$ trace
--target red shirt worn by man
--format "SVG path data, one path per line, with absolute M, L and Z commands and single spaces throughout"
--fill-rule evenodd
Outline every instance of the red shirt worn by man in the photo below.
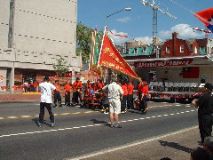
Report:
M 75 81 L 73 85 L 73 89 L 76 91 L 81 89 L 82 87 L 82 82 L 78 80 L 76 81 Z
M 127 96 L 128 94 L 127 84 L 123 84 L 121 87 L 123 91 L 123 96 Z
M 71 92 L 71 88 L 72 88 L 70 84 L 71 83 L 67 83 L 64 87 L 65 92 Z
M 127 86 L 128 91 L 128 95 L 132 95 L 133 93 L 134 87 L 132 83 L 129 83 Z

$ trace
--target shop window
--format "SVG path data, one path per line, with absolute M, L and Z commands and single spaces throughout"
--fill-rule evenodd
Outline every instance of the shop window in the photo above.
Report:
M 180 53 L 184 53 L 184 46 L 182 44 L 180 47 Z

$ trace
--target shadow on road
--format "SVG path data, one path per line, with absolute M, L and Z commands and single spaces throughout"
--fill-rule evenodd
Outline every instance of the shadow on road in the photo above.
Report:
M 160 145 L 161 145 L 165 147 L 169 147 L 179 150 L 189 153 L 190 153 L 194 150 L 193 149 L 186 147 L 174 142 L 171 142 L 159 140 Z
M 100 121 L 96 119 L 92 119 L 89 121 L 91 121 L 95 124 L 107 124 L 107 122 L 105 121 Z
M 48 122 L 44 120 L 40 125 L 39 123 L 39 119 L 37 118 L 33 118 L 32 120 L 35 124 L 37 127 L 41 127 L 41 124 L 45 124 L 45 125 L 50 127 L 50 123 L 48 123 Z

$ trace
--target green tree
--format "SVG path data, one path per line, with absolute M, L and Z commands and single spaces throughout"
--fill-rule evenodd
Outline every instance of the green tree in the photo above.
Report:
M 69 65 L 67 65 L 67 61 L 62 57 L 60 55 L 58 59 L 56 59 L 56 63 L 53 64 L 53 67 L 56 73 L 59 77 L 62 77 L 65 73 L 69 71 Z
M 91 37 L 92 29 L 86 26 L 81 23 L 78 23 L 77 26 L 76 36 L 77 44 L 77 51 L 76 49 L 77 55 L 81 55 L 79 54 L 82 53 L 82 59 L 83 63 L 87 63 L 89 59 L 89 56 L 91 52 Z
M 88 63 L 91 52 L 91 48 L 92 42 L 91 38 L 93 29 L 88 27 L 81 23 L 78 23 L 77 26 L 76 34 L 77 44 L 77 51 L 76 49 L 77 55 L 83 54 L 82 55 L 82 59 L 83 63 Z M 97 34 L 98 40 L 99 40 L 98 47 L 100 48 L 102 38 L 103 34 L 102 30 L 101 32 L 100 30 Z

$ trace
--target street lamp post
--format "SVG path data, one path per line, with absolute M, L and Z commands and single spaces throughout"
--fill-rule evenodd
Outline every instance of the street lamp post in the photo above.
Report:
M 112 16 L 120 13 L 124 11 L 128 11 L 127 12 L 132 10 L 132 8 L 130 7 L 125 7 L 127 8 L 123 8 L 114 12 L 113 12 L 106 16 L 106 27 L 107 25 L 107 19 Z M 111 79 L 112 71 L 111 69 L 106 69 L 105 72 L 105 76 L 106 74 L 104 82 L 105 81 L 107 81 L 109 83 Z
M 129 7 L 125 7 L 127 8 L 123 8 L 110 14 L 105 17 L 108 18 L 114 15 L 124 11 L 131 11 L 133 9 Z

